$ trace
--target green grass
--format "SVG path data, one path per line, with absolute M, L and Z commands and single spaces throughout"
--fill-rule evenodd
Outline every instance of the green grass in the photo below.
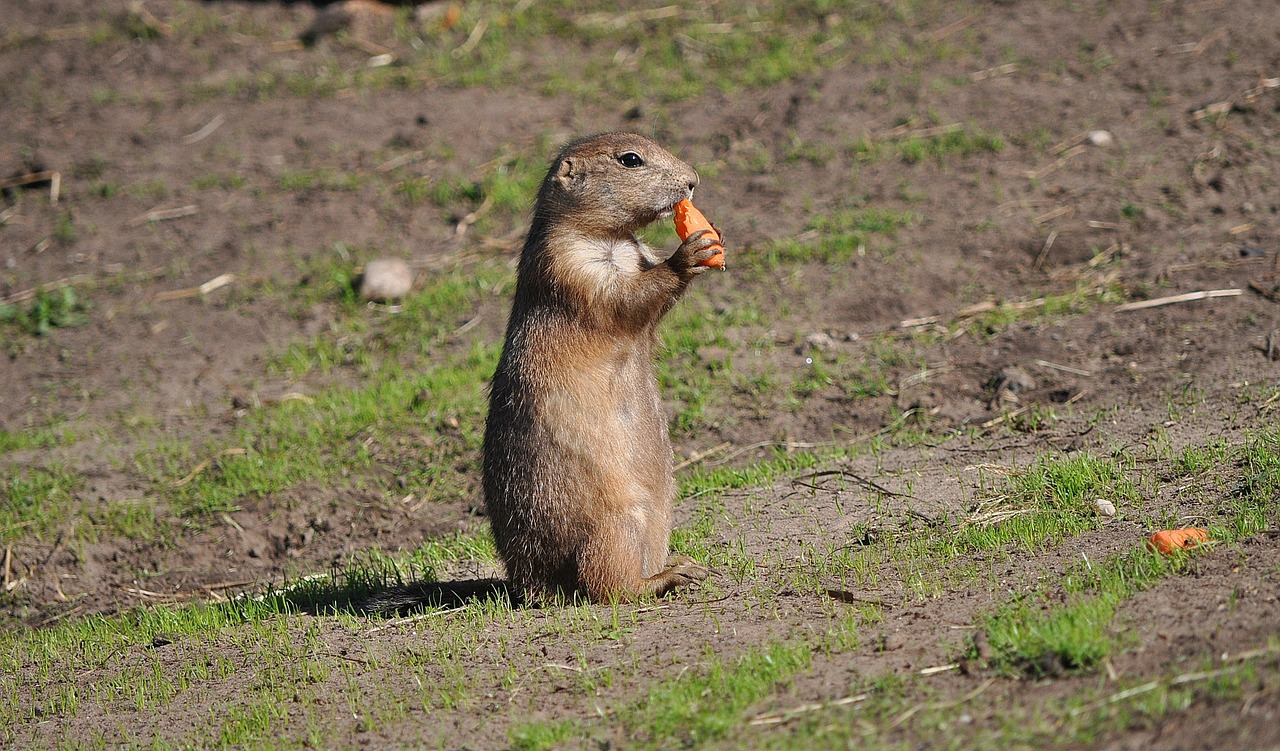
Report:
M 0 333 L 7 329 L 35 336 L 48 336 L 55 329 L 82 325 L 88 321 L 88 307 L 71 286 L 62 286 L 52 289 L 41 289 L 27 305 L 0 303 Z
M 996 135 L 981 133 L 972 133 L 964 129 L 957 129 L 940 135 L 927 137 L 911 136 L 895 143 L 896 152 L 907 164 L 917 164 L 928 160 L 940 164 L 953 157 L 963 157 L 981 153 L 998 153 L 1004 149 L 1003 139 Z
M 405 491 L 445 501 L 468 493 L 478 451 L 485 401 L 483 386 L 496 366 L 498 343 L 450 342 L 451 336 L 473 313 L 483 298 L 504 291 L 510 272 L 496 268 L 444 273 L 429 280 L 391 313 L 365 308 L 352 301 L 350 278 L 336 266 L 320 265 L 298 292 L 302 300 L 337 299 L 340 313 L 335 329 L 304 344 L 291 346 L 276 358 L 275 367 L 298 378 L 346 367 L 356 367 L 361 379 L 352 385 L 338 385 L 249 412 L 223 443 L 194 448 L 184 443 L 165 442 L 134 457 L 138 469 L 178 514 L 194 520 L 240 508 L 243 503 L 266 497 L 304 481 L 352 484 L 376 467 L 389 467 L 404 480 Z
M 817 261 L 827 264 L 837 264 L 858 256 L 866 255 L 872 239 L 891 240 L 898 230 L 919 222 L 921 218 L 914 213 L 874 207 L 860 207 L 847 209 L 816 217 L 808 223 L 804 235 L 814 238 L 810 240 L 787 239 L 776 241 L 744 259 L 755 265 L 768 269 L 775 269 L 801 261 Z
M 762 699 L 781 690 L 791 677 L 809 668 L 814 657 L 814 646 L 807 640 L 771 641 L 750 649 L 737 659 L 727 659 L 708 649 L 695 670 L 659 682 L 648 689 L 640 699 L 620 709 L 612 720 L 629 748 L 696 748 L 723 738 L 742 725 L 745 712 Z M 591 739 L 597 731 L 591 724 L 570 721 L 520 723 L 510 733 L 514 748 L 527 749 L 556 748 L 570 739 Z M 852 622 L 833 626 L 830 635 L 836 643 L 847 648 L 849 644 L 839 639 L 837 632 L 856 627 Z
M 1066 670 L 1090 670 L 1127 643 L 1115 619 L 1120 605 L 1137 593 L 1157 585 L 1165 577 L 1183 572 L 1192 553 L 1169 557 L 1147 550 L 1143 542 L 1135 550 L 1097 561 L 1084 561 L 1069 568 L 1061 587 L 1046 587 L 1033 596 L 1016 599 L 987 616 L 984 627 L 997 654 L 996 666 L 1007 672 L 1040 676 Z M 1272 527 L 1280 508 L 1280 431 L 1275 428 L 1249 435 L 1244 445 L 1229 450 L 1222 441 L 1187 449 L 1174 460 L 1174 468 L 1184 475 L 1189 461 L 1194 472 L 1203 472 L 1202 457 L 1211 455 L 1220 463 L 1233 458 L 1245 477 L 1210 528 L 1212 541 L 1223 545 Z M 1069 472 L 1046 472 L 1033 482 L 1022 482 L 1023 487 L 1033 493 L 1047 494 L 1077 503 L 1099 492 L 1110 498 L 1133 496 L 1120 490 L 1128 483 L 1109 469 L 1079 467 Z
M 68 446 L 76 443 L 76 434 L 67 428 L 34 427 L 16 431 L 0 430 L 0 455 L 12 452 L 36 449 L 46 449 L 58 446 Z
M 0 485 L 0 543 L 30 536 L 40 540 L 49 540 L 61 526 L 69 521 L 78 505 L 74 493 L 82 485 L 79 477 L 65 470 L 32 468 L 9 475 Z

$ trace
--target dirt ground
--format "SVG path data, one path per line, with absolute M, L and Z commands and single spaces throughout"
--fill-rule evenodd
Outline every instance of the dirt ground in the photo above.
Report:
M 554 145 L 576 134 L 625 128 L 652 135 L 703 172 L 698 204 L 722 226 L 741 260 L 812 231 L 813 217 L 867 205 L 916 217 L 847 260 L 760 262 L 702 280 L 691 296 L 708 310 L 728 310 L 747 296 L 768 301 L 758 322 L 734 328 L 706 361 L 732 353 L 735 368 L 800 377 L 815 356 L 857 364 L 894 345 L 910 355 L 886 366 L 890 388 L 857 399 L 837 382 L 815 387 L 786 409 L 763 408 L 748 391 L 714 395 L 698 428 L 674 434 L 678 456 L 746 465 L 777 447 L 854 442 L 909 424 L 928 436 L 925 445 L 888 445 L 850 468 L 911 499 L 852 513 L 818 490 L 797 506 L 791 480 L 725 498 L 725 520 L 750 526 L 765 508 L 772 523 L 745 536 L 754 555 L 804 566 L 803 540 L 837 537 L 862 524 L 961 513 L 974 499 L 973 464 L 1025 465 L 1041 455 L 1136 450 L 1166 435 L 1173 448 L 1242 440 L 1246 431 L 1275 423 L 1280 360 L 1280 32 L 1273 2 L 979 2 L 900 13 L 878 30 L 882 37 L 955 47 L 928 60 L 866 62 L 852 53 L 785 81 L 680 99 L 588 97 L 527 86 L 420 79 L 405 87 L 254 91 L 237 83 L 271 72 L 362 69 L 375 51 L 343 34 L 303 46 L 292 43 L 318 12 L 307 2 L 146 2 L 143 16 L 128 3 L 8 0 L 0 33 L 0 178 L 55 170 L 61 179 L 55 204 L 47 180 L 7 189 L 0 210 L 0 300 L 22 306 L 42 286 L 68 282 L 85 305 L 84 322 L 39 336 L 0 328 L 0 430 L 73 430 L 78 440 L 0 454 L 0 474 L 54 465 L 80 477 L 79 503 L 145 500 L 155 489 L 135 459 L 163 437 L 206 457 L 257 406 L 359 379 L 354 368 L 294 379 L 268 366 L 290 344 L 326 334 L 342 311 L 338 299 L 298 302 L 310 270 L 352 248 L 352 265 L 382 255 L 406 258 L 421 276 L 471 261 L 514 258 L 522 216 L 467 234 L 449 209 L 398 200 L 384 166 L 401 154 L 427 153 L 404 169 L 430 181 L 475 176 L 503 153 L 548 158 Z M 404 550 L 434 536 L 482 527 L 475 488 L 408 516 L 383 500 L 397 492 L 385 473 L 360 484 L 298 483 L 210 521 L 161 513 L 163 540 L 11 536 L 10 553 L 25 566 L 22 587 L 0 596 L 11 631 L 146 605 L 137 594 L 227 592 L 339 565 L 369 549 Z M 1120 676 L 1154 676 L 1263 646 L 1280 635 L 1280 539 L 1273 535 L 1210 551 L 1193 568 L 1124 604 L 1135 643 L 1109 667 Z M 1010 591 L 1060 574 L 1070 563 L 1127 549 L 1148 532 L 1135 514 L 1030 560 L 985 560 L 995 585 L 917 601 L 906 579 L 860 595 L 884 604 L 884 620 L 852 652 L 822 659 L 756 709 L 761 714 L 838 697 L 855 677 L 914 672 L 950 661 L 962 627 Z M 1151 725 L 1138 722 L 1097 738 L 1097 748 L 1280 748 L 1280 694 L 1273 671 L 1248 703 L 1204 699 Z M 781 616 L 770 620 L 735 602 L 735 582 L 721 583 L 729 602 L 708 609 L 679 601 L 638 626 L 632 640 L 681 661 L 681 638 L 716 623 L 727 630 L 725 655 L 830 613 L 830 603 L 808 594 L 778 593 Z M 868 158 L 856 145 L 955 129 L 999 136 L 1003 147 L 926 159 Z M 972 703 L 972 722 L 1097 685 L 1097 674 L 1038 681 L 1000 680 Z M 498 697 L 489 708 L 447 715 L 475 748 L 502 747 L 512 714 Z M 497 296 L 458 316 L 459 350 L 500 337 L 508 300 Z M 336 725 L 340 745 L 392 745 L 422 738 L 423 717 L 374 733 Z M 1168 489 L 1142 507 L 1143 518 L 1188 518 L 1206 512 Z M 551 688 L 534 717 L 591 717 L 590 703 Z M 1210 289 L 1224 296 L 1128 311 L 1117 305 Z M 937 678 L 937 696 L 969 695 L 980 679 L 954 673 Z M 301 174 L 361 177 L 349 186 L 281 187 Z M 526 50 L 533 67 L 564 53 L 565 39 L 545 39 Z M 108 713 L 51 720 L 65 732 L 116 722 Z M 614 53 L 586 38 L 568 53 L 607 59 Z M 170 296 L 227 274 L 235 280 L 206 294 Z M 162 714 L 148 720 L 156 737 L 183 732 Z M 413 634 L 382 632 L 387 650 L 412 643 Z M 912 743 L 909 722 L 879 738 Z M 680 505 L 683 524 L 699 513 L 695 498 Z M 369 35 L 399 54 L 403 39 Z M 205 691 L 202 713 L 227 697 Z M 193 37 L 179 21 L 210 29 Z

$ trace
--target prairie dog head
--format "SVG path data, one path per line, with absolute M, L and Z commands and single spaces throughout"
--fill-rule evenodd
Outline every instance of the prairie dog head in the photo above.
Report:
M 699 179 L 695 170 L 649 139 L 630 133 L 604 133 L 577 140 L 563 147 L 554 160 L 538 194 L 536 218 L 555 223 L 588 237 L 622 238 L 661 218 L 670 216 L 673 204 L 681 200 L 690 199 Z

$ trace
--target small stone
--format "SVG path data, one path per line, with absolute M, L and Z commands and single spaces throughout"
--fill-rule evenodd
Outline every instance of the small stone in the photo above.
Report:
M 815 332 L 805 336 L 803 350 L 811 350 L 828 351 L 834 348 L 836 343 L 834 339 L 829 335 L 823 332 Z
M 1097 498 L 1094 502 L 1096 510 L 1102 515 L 1108 517 L 1113 517 L 1116 513 L 1116 507 L 1111 501 L 1101 498 Z
M 895 632 L 890 634 L 884 635 L 882 643 L 882 651 L 895 651 L 904 647 L 907 641 L 905 636 L 899 632 Z
M 1110 146 L 1114 141 L 1113 136 L 1107 130 L 1093 130 L 1088 133 L 1087 140 L 1091 145 L 1104 148 Z
M 387 302 L 400 299 L 409 293 L 413 287 L 414 275 L 407 263 L 399 259 L 378 259 L 367 264 L 360 280 L 360 297 L 366 301 Z
M 1006 391 L 1012 394 L 1017 394 L 1033 390 L 1038 386 L 1033 377 L 1020 367 L 1014 366 L 1007 366 L 1000 371 L 995 381 L 997 391 Z

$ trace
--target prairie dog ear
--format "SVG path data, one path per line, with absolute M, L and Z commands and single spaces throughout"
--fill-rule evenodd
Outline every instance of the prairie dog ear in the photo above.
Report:
M 572 156 L 562 160 L 557 170 L 555 178 L 562 188 L 568 191 L 574 190 L 577 186 L 581 185 L 585 178 L 585 174 L 578 166 Z

